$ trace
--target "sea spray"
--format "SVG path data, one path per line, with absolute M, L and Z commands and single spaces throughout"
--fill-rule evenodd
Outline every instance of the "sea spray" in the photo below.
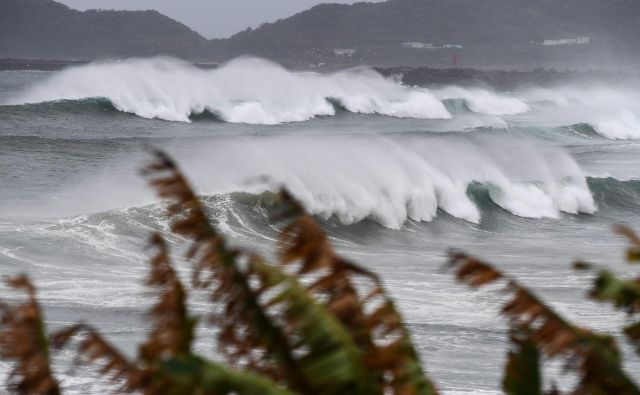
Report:
M 640 139 L 640 90 L 637 86 L 613 87 L 600 85 L 580 86 L 567 86 L 548 88 L 533 88 L 521 91 L 517 96 L 531 106 L 532 110 L 528 117 L 539 124 L 556 127 L 578 124 L 589 124 L 595 132 L 605 138 L 614 140 L 618 139 L 629 140 Z
M 170 121 L 189 122 L 192 115 L 208 111 L 228 123 L 271 124 L 308 120 L 317 116 L 335 115 L 334 101 L 349 112 L 428 119 L 452 117 L 442 102 L 426 89 L 412 89 L 391 82 L 370 69 L 358 69 L 342 71 L 331 74 L 299 73 L 290 72 L 275 63 L 254 58 L 239 58 L 213 70 L 203 70 L 184 62 L 169 58 L 133 59 L 120 62 L 100 62 L 68 69 L 52 77 L 12 100 L 9 104 L 32 103 L 60 100 L 80 100 L 90 98 L 106 98 L 119 110 L 147 118 L 157 118 Z
M 212 143 L 202 142 L 186 151 L 178 147 L 170 149 L 189 175 L 197 180 L 198 192 L 205 196 L 220 196 L 242 192 L 257 195 L 287 187 L 311 213 L 325 219 L 334 218 L 344 224 L 354 224 L 369 218 L 388 228 L 399 229 L 409 220 L 431 222 L 440 210 L 454 217 L 473 223 L 482 222 L 482 209 L 469 193 L 469 187 L 478 184 L 488 188 L 491 200 L 501 208 L 514 215 L 531 218 L 558 218 L 561 213 L 595 213 L 596 207 L 582 169 L 564 150 L 523 138 L 474 134 L 455 135 L 446 134 L 430 136 L 269 136 L 219 137 Z M 110 175 L 92 179 L 58 195 L 80 196 L 72 209 L 96 212 L 126 206 L 140 206 L 150 203 L 150 195 L 134 174 L 119 170 Z M 135 168 L 136 162 L 124 160 L 120 165 L 124 168 Z M 56 211 L 50 205 L 48 211 Z
M 433 91 L 437 97 L 443 100 L 462 99 L 470 111 L 491 115 L 513 115 L 527 112 L 531 109 L 524 100 L 512 96 L 491 91 L 486 89 L 474 88 L 465 88 L 450 86 Z
M 49 102 L 62 102 L 58 108 L 76 111 L 90 111 L 87 106 L 95 103 L 146 118 L 155 118 L 169 121 L 190 122 L 196 119 L 210 119 L 233 123 L 271 125 L 289 122 L 302 122 L 321 116 L 335 116 L 339 110 L 363 114 L 376 114 L 385 116 L 450 122 L 450 130 L 457 130 L 464 124 L 473 127 L 492 125 L 503 127 L 530 122 L 553 127 L 587 124 L 602 137 L 610 139 L 640 139 L 640 90 L 634 87 L 580 86 L 559 86 L 552 88 L 528 88 L 509 93 L 501 93 L 488 88 L 447 86 L 434 89 L 404 86 L 368 68 L 356 68 L 327 74 L 292 72 L 270 61 L 246 57 L 235 59 L 213 70 L 205 70 L 174 58 L 158 57 L 147 59 L 130 59 L 122 61 L 106 61 L 70 68 L 39 81 L 25 91 L 4 100 L 3 105 L 19 105 Z M 81 101 L 81 105 L 73 106 L 73 101 Z

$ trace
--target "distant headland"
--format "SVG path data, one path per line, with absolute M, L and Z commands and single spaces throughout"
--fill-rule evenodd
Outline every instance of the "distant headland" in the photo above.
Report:
M 364 64 L 382 67 L 421 66 L 444 68 L 453 65 L 464 68 L 532 70 L 536 68 L 567 70 L 607 69 L 612 70 L 633 70 L 640 65 L 640 11 L 636 0 L 567 0 L 561 1 L 495 0 L 392 0 L 377 3 L 323 4 L 285 19 L 240 32 L 228 38 L 208 40 L 188 27 L 156 11 L 123 11 L 93 10 L 81 12 L 51 0 L 0 0 L 0 58 L 88 60 L 168 55 L 195 62 L 218 63 L 243 55 L 253 55 L 273 60 L 292 68 L 339 68 Z M 56 67 L 54 63 L 39 62 L 36 67 Z

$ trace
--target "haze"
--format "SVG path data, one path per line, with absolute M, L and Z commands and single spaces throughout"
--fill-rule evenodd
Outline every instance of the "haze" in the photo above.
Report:
M 173 0 L 58 0 L 73 8 L 81 10 L 94 9 L 139 10 L 154 9 L 183 23 L 207 38 L 222 38 L 230 36 L 249 27 L 256 27 L 262 23 L 274 21 L 278 19 L 287 17 L 323 2 L 322 0 L 198 0 L 184 0 L 177 2 Z M 356 0 L 332 0 L 331 3 L 354 3 Z

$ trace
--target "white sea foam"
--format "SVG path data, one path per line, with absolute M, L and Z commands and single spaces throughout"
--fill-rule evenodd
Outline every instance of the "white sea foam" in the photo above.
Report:
M 190 122 L 192 115 L 209 111 L 227 123 L 274 124 L 309 120 L 318 116 L 336 115 L 335 103 L 352 113 L 375 114 L 405 118 L 430 119 L 450 119 L 454 116 L 445 107 L 441 100 L 461 99 L 476 116 L 495 116 L 491 124 L 506 126 L 505 120 L 523 114 L 537 125 L 562 126 L 589 122 L 601 136 L 611 139 L 640 139 L 640 94 L 637 89 L 600 86 L 564 86 L 530 89 L 507 94 L 481 88 L 446 87 L 435 90 L 403 86 L 367 68 L 350 69 L 329 74 L 291 72 L 272 62 L 255 58 L 238 58 L 214 70 L 204 70 L 172 58 L 133 59 L 117 62 L 97 62 L 64 70 L 9 99 L 8 104 L 24 104 L 63 100 L 80 100 L 92 98 L 107 98 L 116 109 L 146 118 L 156 118 L 171 121 Z M 470 119 L 473 126 L 486 119 Z
M 593 125 L 596 131 L 603 136 L 612 139 L 636 139 L 640 138 L 640 121 L 635 114 L 628 110 L 624 110 L 620 112 L 619 116 L 598 121 Z
M 13 104 L 33 103 L 60 100 L 77 100 L 91 98 L 107 98 L 119 110 L 148 118 L 157 118 L 172 121 L 190 122 L 190 115 L 210 111 L 229 123 L 274 124 L 285 122 L 304 121 L 317 116 L 334 115 L 336 111 L 330 100 L 335 100 L 349 112 L 416 118 L 451 118 L 450 114 L 441 102 L 429 90 L 404 87 L 384 78 L 370 69 L 358 69 L 342 71 L 331 74 L 299 73 L 290 72 L 275 63 L 254 58 L 239 58 L 213 70 L 203 70 L 181 61 L 169 58 L 153 58 L 91 64 L 64 70 L 12 100 Z
M 368 218 L 392 229 L 399 229 L 407 220 L 430 221 L 436 217 L 439 209 L 454 217 L 474 223 L 481 222 L 482 209 L 468 192 L 469 186 L 479 184 L 487 188 L 489 197 L 499 206 L 515 215 L 532 218 L 557 218 L 562 213 L 592 213 L 597 211 L 583 172 L 574 159 L 561 149 L 513 137 L 465 135 L 459 138 L 451 136 L 424 137 L 316 136 L 235 137 L 219 138 L 213 143 L 202 143 L 185 151 L 178 147 L 171 150 L 190 177 L 197 181 L 198 191 L 204 195 L 223 195 L 236 192 L 260 193 L 286 186 L 311 213 L 326 218 L 334 217 L 344 224 L 353 224 Z M 62 209 L 59 214 L 106 211 L 118 207 L 142 206 L 155 200 L 148 189 L 133 173 L 125 179 L 122 172 L 117 171 L 102 177 L 91 177 L 91 181 L 66 192 L 74 196 L 73 206 Z M 124 161 L 122 167 L 134 168 L 140 164 Z M 47 213 L 57 213 L 58 208 L 48 204 Z M 269 177 L 270 182 L 254 181 L 264 176 Z
M 344 224 L 353 224 L 369 218 L 391 229 L 401 228 L 408 220 L 431 221 L 442 211 L 454 217 L 474 223 L 482 221 L 485 196 L 504 209 L 517 216 L 532 218 L 557 218 L 563 213 L 595 213 L 596 206 L 587 184 L 585 174 L 573 158 L 560 148 L 504 134 L 445 134 L 426 137 L 402 135 L 382 136 L 357 135 L 345 136 L 304 135 L 220 137 L 212 141 L 200 141 L 195 145 L 168 147 L 190 178 L 194 179 L 199 193 L 210 196 L 222 196 L 237 192 L 258 194 L 285 186 L 299 199 L 310 212 L 324 218 L 334 217 Z M 26 204 L 20 209 L 29 215 L 38 215 L 39 209 L 48 217 L 58 218 L 86 213 L 108 212 L 126 217 L 138 211 L 125 208 L 140 207 L 157 201 L 144 182 L 131 170 L 140 166 L 140 158 L 123 157 L 117 160 L 121 169 L 115 168 L 101 175 L 89 174 L 78 185 L 53 193 L 61 199 Z M 111 230 L 109 221 L 89 226 L 63 223 L 65 234 L 77 229 L 77 240 L 87 235 L 89 241 Z M 105 249 L 112 249 L 114 241 L 104 237 L 101 242 Z M 470 193 L 470 186 L 474 191 L 479 184 L 487 194 Z M 256 181 L 268 176 L 269 182 Z
M 527 90 L 519 93 L 518 96 L 535 108 L 532 119 L 539 124 L 555 126 L 587 123 L 591 125 L 598 134 L 609 139 L 623 139 L 627 140 L 640 139 L 640 91 L 632 86 L 624 88 L 595 85 L 582 87 L 574 86 L 562 86 L 544 89 L 539 88 Z
M 475 88 L 464 88 L 452 86 L 434 91 L 434 94 L 442 100 L 449 99 L 463 99 L 469 109 L 475 112 L 492 115 L 511 115 L 523 113 L 530 110 L 529 105 L 519 98 L 508 95 L 490 91 L 490 90 Z
M 484 138 L 481 142 L 467 139 L 433 138 L 402 138 L 398 139 L 350 137 L 310 138 L 290 137 L 230 139 L 185 155 L 176 154 L 188 173 L 197 180 L 200 193 L 215 195 L 241 191 L 258 193 L 284 185 L 314 214 L 327 218 L 334 216 L 346 225 L 370 218 L 389 228 L 398 229 L 409 219 L 420 221 L 431 221 L 440 209 L 455 217 L 477 223 L 482 217 L 481 210 L 467 192 L 470 185 L 479 183 L 489 188 L 489 195 L 494 202 L 515 215 L 533 218 L 556 218 L 562 213 L 594 213 L 596 208 L 583 173 L 575 161 L 562 150 L 533 143 L 529 140 Z M 246 181 L 264 175 L 269 176 L 272 182 L 266 184 Z

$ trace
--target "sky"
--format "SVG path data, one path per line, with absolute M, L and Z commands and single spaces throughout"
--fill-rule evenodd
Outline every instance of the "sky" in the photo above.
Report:
M 92 9 L 114 9 L 141 10 L 154 9 L 185 24 L 207 38 L 224 38 L 250 27 L 254 28 L 265 22 L 271 22 L 287 17 L 316 5 L 328 1 L 315 0 L 175 0 L 56 0 L 73 8 L 81 10 Z M 356 0 L 329 0 L 333 3 L 354 3 Z

